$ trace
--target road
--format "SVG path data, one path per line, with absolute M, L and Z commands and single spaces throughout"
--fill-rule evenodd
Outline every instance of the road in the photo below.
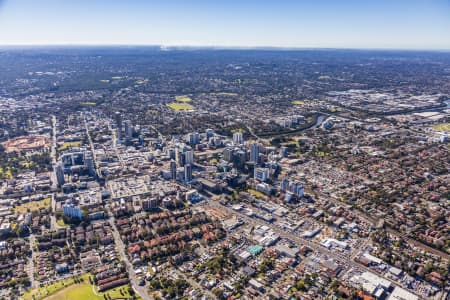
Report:
M 51 121 L 52 128 L 51 147 L 51 154 L 50 152 L 52 163 L 53 169 L 55 169 L 57 163 L 56 150 L 56 136 L 57 132 L 56 123 L 56 118 L 53 114 Z M 55 190 L 57 189 L 57 181 L 55 172 L 51 172 L 51 175 L 52 189 Z
M 31 288 L 34 288 L 38 286 L 39 284 L 40 283 L 36 281 L 34 275 L 34 263 L 36 260 L 36 253 L 34 249 L 35 239 L 35 238 L 34 234 L 31 234 L 29 238 L 30 244 L 30 248 L 32 252 L 31 258 L 29 258 L 28 262 L 28 266 L 27 270 L 28 272 L 28 276 L 30 280 Z
M 89 146 L 91 150 L 92 156 L 94 163 L 95 168 L 97 171 L 97 175 L 98 177 L 102 177 L 102 176 L 101 172 L 98 172 L 99 168 L 98 160 L 97 159 L 94 145 L 90 134 L 88 124 L 86 119 L 84 116 L 84 123 L 86 134 L 89 144 Z
M 419 248 L 423 250 L 434 254 L 446 260 L 450 260 L 450 255 L 447 254 L 437 249 L 431 247 L 421 242 L 411 238 L 403 234 L 392 228 L 385 229 L 391 234 L 399 238 L 401 238 Z M 365 221 L 375 226 L 378 220 L 377 220 L 369 216 L 365 213 L 359 210 L 353 210 L 352 212 Z M 317 193 L 319 197 L 340 206 L 347 206 L 348 204 L 339 200 L 335 199 L 323 194 L 316 190 L 309 194 Z M 305 189 L 308 194 L 312 190 Z
M 174 268 L 179 277 L 180 277 L 187 281 L 190 285 L 196 289 L 201 291 L 205 297 L 205 294 L 208 298 L 209 299 L 217 299 L 217 297 L 210 291 L 202 287 L 199 283 L 192 279 L 187 276 L 179 270 L 175 268 Z
M 134 290 L 145 300 L 149 300 L 151 299 L 147 292 L 147 288 L 144 286 L 138 286 L 138 279 L 134 271 L 133 267 L 125 253 L 126 247 L 121 239 L 121 238 L 114 221 L 114 217 L 110 214 L 109 222 L 112 228 L 112 232 L 115 242 L 117 248 L 121 257 L 121 259 L 125 264 L 126 269 L 130 279 L 130 282 Z
M 283 238 L 287 238 L 301 245 L 301 244 L 306 245 L 310 248 L 317 252 L 325 254 L 338 262 L 340 266 L 345 266 L 343 271 L 347 271 L 350 267 L 361 270 L 368 271 L 372 273 L 377 273 L 373 270 L 353 260 L 350 256 L 357 256 L 355 255 L 347 256 L 340 253 L 333 252 L 326 248 L 318 244 L 300 237 L 297 235 L 287 231 L 271 223 L 266 222 L 259 219 L 249 217 L 230 208 L 221 204 L 217 201 L 208 201 L 208 205 L 215 207 L 223 211 L 227 211 L 228 213 L 236 215 L 247 221 L 249 224 L 256 225 L 264 225 L 268 226 L 278 235 Z M 403 287 L 395 281 L 394 281 L 379 274 L 378 275 L 385 279 L 390 281 L 394 286 Z M 341 272 L 339 276 L 340 277 L 346 272 Z
M 122 168 L 123 169 L 125 169 L 125 166 L 123 161 L 117 149 L 117 138 L 116 131 L 112 129 L 112 128 L 109 122 L 108 123 L 108 127 L 111 133 L 113 142 L 113 148 L 117 157 Z

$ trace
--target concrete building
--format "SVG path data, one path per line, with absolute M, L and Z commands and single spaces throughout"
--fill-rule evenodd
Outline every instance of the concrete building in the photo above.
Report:
M 64 215 L 69 217 L 74 218 L 82 219 L 82 212 L 81 208 L 72 204 L 67 204 L 63 205 L 63 211 Z
M 193 151 L 189 150 L 185 152 L 185 164 L 190 164 L 191 166 L 194 162 L 194 158 Z
M 58 163 L 55 169 L 55 173 L 57 181 L 58 186 L 63 186 L 65 182 L 64 173 L 63 167 L 61 163 Z
M 129 141 L 132 139 L 133 132 L 133 128 L 132 124 L 130 120 L 126 120 L 124 123 L 125 138 L 128 142 Z
M 176 164 L 175 160 L 171 160 L 170 164 L 170 168 L 171 180 L 176 180 L 177 176 L 177 162 Z
M 254 178 L 259 181 L 265 182 L 269 177 L 269 169 L 267 168 L 255 168 L 254 171 Z
M 192 165 L 190 164 L 186 164 L 184 167 L 184 175 L 185 175 L 184 177 L 186 182 L 188 182 L 192 181 Z
M 243 136 L 242 132 L 235 132 L 233 135 L 233 143 L 236 145 L 240 145 L 244 143 Z
M 251 146 L 250 151 L 250 161 L 256 163 L 254 164 L 258 164 L 259 158 L 259 145 L 257 143 L 253 143 Z

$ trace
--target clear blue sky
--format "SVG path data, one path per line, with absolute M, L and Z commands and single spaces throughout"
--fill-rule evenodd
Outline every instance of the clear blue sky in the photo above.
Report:
M 251 46 L 364 48 L 450 49 L 450 0 L 245 0 L 0 0 L 0 45 L 37 44 L 130 44 L 209 46 Z

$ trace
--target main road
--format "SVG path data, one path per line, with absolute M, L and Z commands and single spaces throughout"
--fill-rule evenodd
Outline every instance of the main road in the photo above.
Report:
M 303 244 L 316 251 L 317 252 L 325 254 L 330 257 L 338 261 L 340 266 L 346 266 L 342 268 L 347 270 L 350 266 L 356 269 L 360 270 L 364 270 L 375 274 L 375 271 L 353 260 L 352 257 L 357 255 L 346 256 L 340 253 L 333 252 L 326 248 L 316 243 L 312 242 L 297 235 L 287 231 L 271 223 L 261 220 L 254 218 L 249 217 L 246 215 L 238 212 L 228 207 L 223 205 L 217 201 L 208 201 L 207 205 L 215 207 L 223 211 L 226 211 L 231 214 L 237 215 L 243 219 L 245 219 L 249 224 L 256 225 L 264 225 L 268 226 L 278 235 L 283 238 L 287 238 L 294 241 L 299 244 Z M 378 274 L 378 275 L 391 282 L 395 286 L 403 287 L 395 281 Z M 341 271 L 340 276 L 345 273 Z
M 109 215 L 110 213 L 109 222 L 112 228 L 112 232 L 115 242 L 116 246 L 118 250 L 122 260 L 125 264 L 126 269 L 130 279 L 130 282 L 134 290 L 145 300 L 149 300 L 151 299 L 147 292 L 146 286 L 140 286 L 138 283 L 138 279 L 135 272 L 133 267 L 125 253 L 126 247 L 121 239 L 121 238 L 114 221 L 115 220 L 110 211 Z

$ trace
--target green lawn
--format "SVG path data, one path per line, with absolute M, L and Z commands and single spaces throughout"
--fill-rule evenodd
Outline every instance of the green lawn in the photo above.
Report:
M 66 225 L 63 219 L 61 218 L 62 219 L 57 219 L 56 221 L 57 225 L 59 225 L 61 227 L 68 227 L 67 223 Z
M 292 104 L 297 105 L 303 105 L 306 103 L 304 101 L 300 100 L 296 100 L 292 101 Z
M 175 100 L 178 102 L 186 103 L 191 102 L 192 102 L 192 100 L 189 96 L 185 95 L 177 95 L 179 96 L 175 96 Z
M 442 124 L 438 124 L 434 126 L 433 125 L 433 129 L 441 131 L 450 131 L 450 123 L 440 123 Z
M 26 300 L 40 300 L 44 299 L 49 300 L 103 300 L 106 293 L 111 299 L 131 299 L 132 297 L 128 292 L 128 285 L 120 286 L 105 292 L 97 292 L 95 287 L 92 286 L 89 281 L 89 274 L 85 274 L 81 276 L 83 282 L 79 283 L 75 283 L 73 279 L 66 280 L 57 282 L 47 286 L 34 289 L 25 293 L 21 299 Z M 141 299 L 138 295 L 136 299 Z
M 45 298 L 58 292 L 59 291 L 64 289 L 75 284 L 74 279 L 72 278 L 70 279 L 64 280 L 53 283 L 52 284 L 41 287 L 28 291 L 23 295 L 22 299 L 25 300 L 40 300 Z M 85 283 L 89 284 L 88 275 L 86 274 L 80 277 L 85 281 Z
M 29 210 L 31 212 L 40 210 L 42 208 L 50 208 L 51 200 L 51 198 L 45 198 L 45 199 L 38 201 L 31 201 L 27 203 L 25 203 L 15 207 L 15 210 L 14 208 L 15 213 L 21 214 L 25 213 Z
M 68 149 L 70 147 L 77 147 L 81 146 L 82 142 L 80 141 L 75 141 L 71 142 L 64 142 L 64 143 L 59 149 L 59 151 L 62 151 Z
M 96 102 L 81 102 L 81 105 L 86 106 L 96 106 Z
M 174 102 L 172 103 L 167 104 L 167 108 L 168 107 L 173 110 L 177 111 L 192 110 L 195 108 L 191 105 L 187 103 L 178 103 Z
M 253 189 L 248 189 L 247 192 L 256 197 L 265 199 L 266 197 L 267 199 L 267 196 L 261 192 Z

